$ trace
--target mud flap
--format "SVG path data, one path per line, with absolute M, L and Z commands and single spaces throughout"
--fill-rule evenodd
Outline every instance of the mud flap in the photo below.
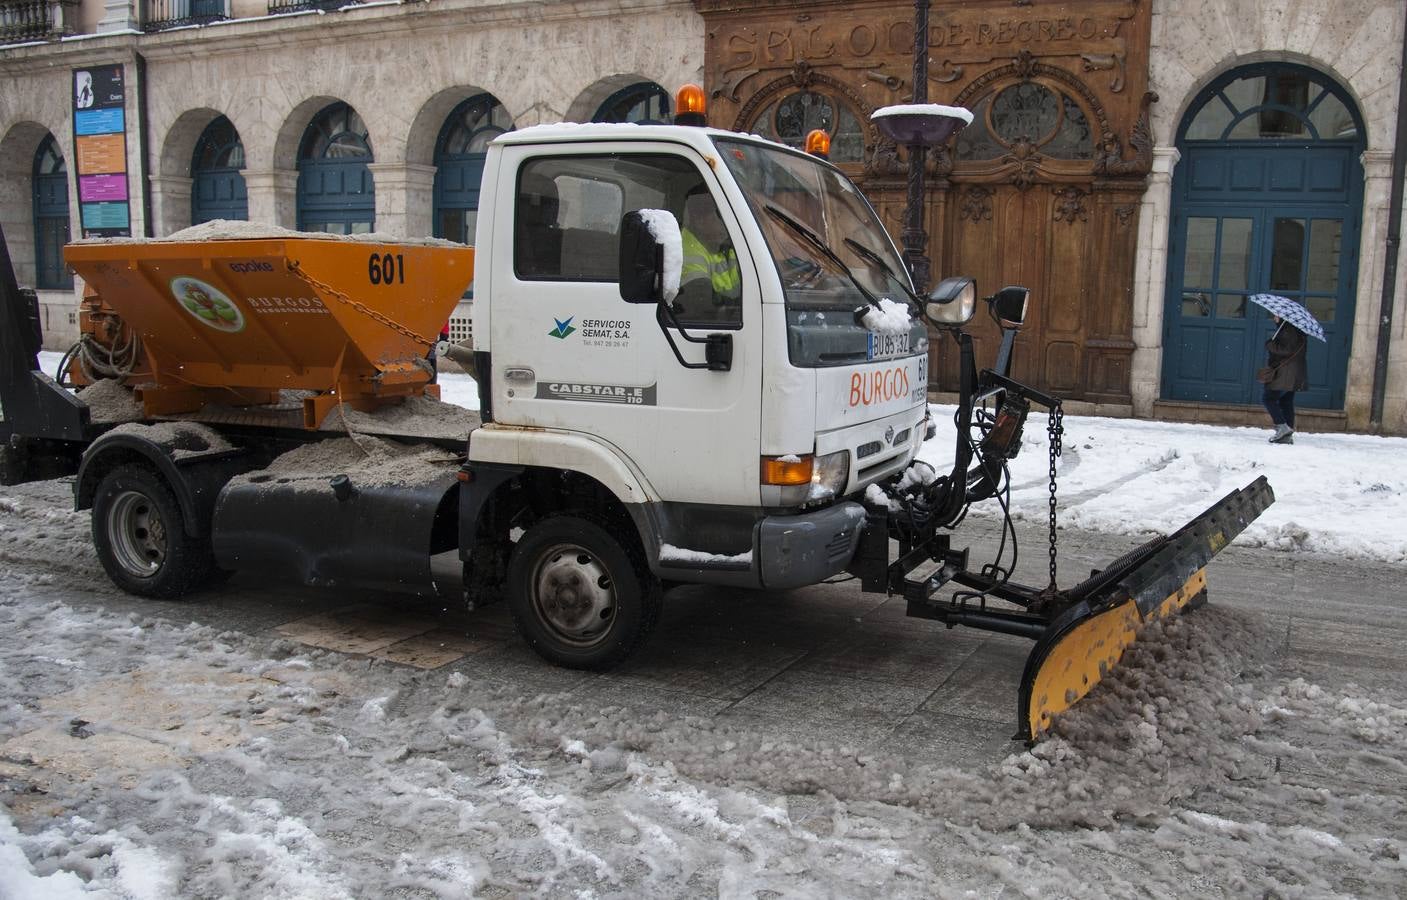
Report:
M 1180 611 L 1206 603 L 1206 565 L 1274 501 L 1274 495 L 1264 475 L 1246 487 L 1229 494 L 1172 535 L 1156 541 L 1119 560 L 1065 596 L 1072 603 L 1052 620 L 1028 657 L 1021 683 L 1018 708 L 1019 738 L 1032 742 L 1050 727 L 1052 716 L 1074 705 L 1120 662 L 1125 648 L 1134 642 L 1145 625 Z

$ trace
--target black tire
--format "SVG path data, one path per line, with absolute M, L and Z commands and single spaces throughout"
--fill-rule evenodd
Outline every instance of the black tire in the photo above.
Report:
M 108 473 L 99 484 L 95 494 L 92 511 L 93 540 L 100 561 L 112 581 L 125 591 L 141 596 L 165 599 L 178 599 L 206 580 L 215 568 L 209 539 L 189 537 L 185 529 L 184 517 L 172 491 L 156 472 L 141 466 L 121 466 Z
M 662 592 L 635 542 L 623 543 L 609 531 L 610 526 L 584 513 L 550 515 L 532 526 L 517 543 L 508 567 L 508 601 L 518 632 L 541 657 L 555 664 L 572 669 L 606 670 L 628 657 L 655 627 L 662 609 Z

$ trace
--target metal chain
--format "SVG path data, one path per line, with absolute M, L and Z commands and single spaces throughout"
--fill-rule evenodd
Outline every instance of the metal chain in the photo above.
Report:
M 1057 512 L 1057 460 L 1062 453 L 1063 411 L 1058 404 L 1050 409 L 1047 429 L 1049 441 L 1049 570 L 1050 579 L 1049 590 L 1053 595 L 1056 591 L 1057 573 Z
M 433 347 L 434 343 L 401 324 L 353 299 L 341 291 L 302 271 L 297 261 L 291 261 L 286 265 L 291 272 L 315 289 L 332 296 L 381 324 L 426 347 Z

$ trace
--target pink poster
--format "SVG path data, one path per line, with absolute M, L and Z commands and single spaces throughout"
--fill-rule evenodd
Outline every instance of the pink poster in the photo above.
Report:
M 92 202 L 122 200 L 127 200 L 127 182 L 125 174 L 96 175 L 80 176 L 79 181 L 80 202 Z

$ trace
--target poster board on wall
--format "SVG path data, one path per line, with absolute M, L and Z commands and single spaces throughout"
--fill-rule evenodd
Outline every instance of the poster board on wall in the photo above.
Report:
M 73 121 L 75 160 L 82 238 L 131 236 L 131 216 L 127 167 L 127 150 L 124 67 L 120 64 L 85 67 L 73 70 Z

